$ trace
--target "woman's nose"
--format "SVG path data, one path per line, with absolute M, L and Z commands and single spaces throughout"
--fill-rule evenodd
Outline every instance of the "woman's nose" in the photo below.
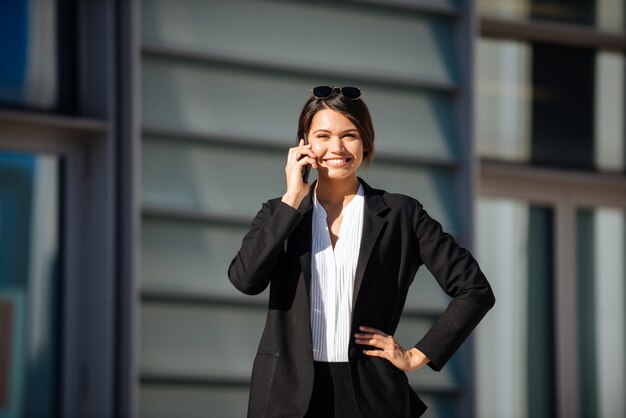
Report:
M 331 139 L 330 150 L 334 152 L 339 152 L 343 151 L 344 147 L 343 141 L 340 138 L 336 137 Z

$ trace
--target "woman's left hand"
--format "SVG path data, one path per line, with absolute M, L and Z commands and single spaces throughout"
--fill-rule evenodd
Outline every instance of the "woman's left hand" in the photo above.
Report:
M 429 359 L 421 351 L 414 347 L 409 350 L 406 350 L 400 346 L 393 336 L 386 334 L 378 329 L 364 326 L 359 326 L 360 333 L 355 334 L 355 343 L 362 345 L 366 345 L 378 348 L 371 350 L 363 350 L 364 354 L 374 357 L 380 357 L 386 359 L 399 369 L 405 371 L 411 371 L 419 368 L 428 363 Z

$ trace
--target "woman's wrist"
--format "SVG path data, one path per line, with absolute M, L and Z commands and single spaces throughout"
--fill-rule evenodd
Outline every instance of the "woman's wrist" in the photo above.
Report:
M 281 201 L 296 209 L 298 208 L 304 197 L 301 197 L 297 195 L 290 193 L 287 192 L 282 196 Z
M 425 354 L 415 347 L 414 347 L 406 352 L 410 353 L 410 357 L 409 361 L 410 365 L 410 371 L 420 368 L 429 363 L 430 360 L 428 358 Z

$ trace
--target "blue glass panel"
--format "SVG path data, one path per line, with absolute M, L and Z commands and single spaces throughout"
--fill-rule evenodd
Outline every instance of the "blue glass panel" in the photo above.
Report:
M 56 417 L 57 399 L 57 359 L 59 324 L 59 310 L 57 297 L 59 282 L 59 258 L 60 244 L 58 228 L 59 214 L 59 162 L 56 156 L 36 155 L 0 152 L 0 328 L 2 335 L 0 342 L 0 417 Z
M 29 107 L 48 108 L 54 107 L 57 103 L 57 89 L 58 85 L 57 74 L 57 6 L 56 1 L 3 0 L 0 5 L 0 103 Z
M 28 41 L 27 1 L 21 0 L 5 0 L 0 3 L 0 63 L 0 101 L 11 103 L 19 103 L 21 100 L 24 81 L 26 76 Z

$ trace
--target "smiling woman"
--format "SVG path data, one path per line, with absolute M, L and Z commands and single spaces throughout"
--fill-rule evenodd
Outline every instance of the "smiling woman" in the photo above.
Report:
M 406 374 L 427 364 L 436 371 L 441 369 L 495 302 L 490 286 L 471 254 L 459 246 L 424 209 L 418 201 L 408 196 L 374 189 L 357 176 L 358 167 L 371 162 L 374 150 L 374 131 L 370 114 L 358 88 L 324 86 L 314 88 L 301 113 L 298 126 L 298 144 L 289 150 L 286 165 L 286 190 L 282 197 L 266 201 L 254 220 L 229 268 L 229 279 L 243 293 L 255 295 L 270 287 L 267 321 L 253 366 L 248 416 L 339 417 L 414 417 L 422 415 L 426 407 L 409 385 Z M 415 346 L 405 349 L 394 338 L 411 283 L 422 264 L 433 273 L 444 292 L 453 298 L 449 307 Z M 318 180 L 310 185 L 303 180 L 302 172 L 307 166 L 318 170 Z
M 358 130 L 351 121 L 340 113 L 330 109 L 325 109 L 315 114 L 311 123 L 309 139 L 311 150 L 317 157 L 317 168 L 319 178 L 325 177 L 325 182 L 349 176 L 353 177 L 363 161 L 364 146 Z

